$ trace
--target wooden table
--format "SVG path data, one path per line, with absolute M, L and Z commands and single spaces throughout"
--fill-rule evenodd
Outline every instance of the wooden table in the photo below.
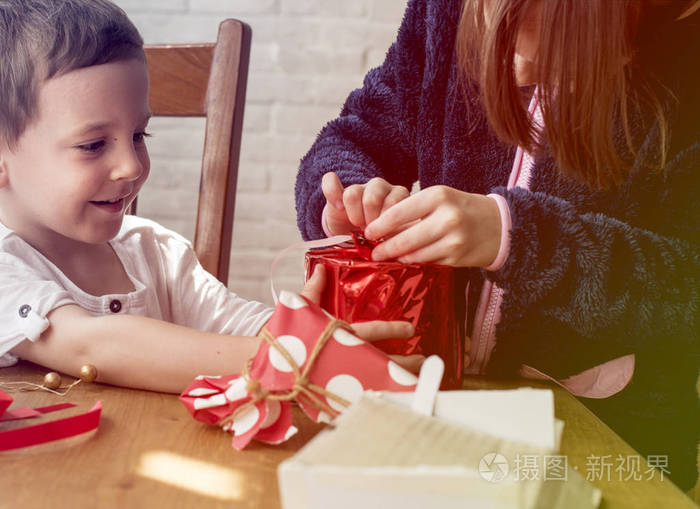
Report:
M 276 474 L 277 465 L 311 439 L 323 426 L 311 422 L 296 408 L 294 419 L 300 432 L 283 445 L 269 446 L 253 443 L 245 451 L 237 452 L 230 447 L 230 436 L 218 428 L 194 421 L 176 396 L 95 384 L 79 383 L 64 398 L 42 391 L 11 393 L 15 400 L 11 408 L 43 406 L 65 401 L 76 403 L 77 407 L 29 420 L 0 423 L 1 430 L 88 411 L 98 399 L 104 403 L 99 429 L 92 435 L 0 454 L 0 508 L 90 508 L 191 507 L 202 508 L 227 507 L 276 508 L 280 505 Z M 566 420 L 561 453 L 567 455 L 568 463 L 585 475 L 588 455 L 635 455 L 633 450 L 574 398 L 564 391 L 554 387 L 557 417 Z M 649 481 L 623 481 L 602 479 L 594 482 L 603 492 L 602 508 L 695 508 L 694 504 L 668 480 L 661 481 L 658 475 Z M 0 370 L 0 382 L 21 380 L 40 383 L 46 370 L 28 363 Z M 476 378 L 465 379 L 466 388 L 506 388 L 507 384 Z M 548 386 L 528 381 L 527 385 Z

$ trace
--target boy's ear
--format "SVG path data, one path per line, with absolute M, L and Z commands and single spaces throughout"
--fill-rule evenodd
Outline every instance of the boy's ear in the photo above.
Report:
M 9 177 L 7 169 L 6 161 L 4 157 L 4 151 L 0 149 L 0 189 L 6 187 L 9 182 Z

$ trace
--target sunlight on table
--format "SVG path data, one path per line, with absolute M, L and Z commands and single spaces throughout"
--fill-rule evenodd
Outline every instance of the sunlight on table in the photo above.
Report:
M 136 473 L 147 478 L 204 495 L 222 500 L 242 500 L 244 490 L 244 476 L 231 469 L 203 461 L 164 451 L 153 451 L 142 454 Z

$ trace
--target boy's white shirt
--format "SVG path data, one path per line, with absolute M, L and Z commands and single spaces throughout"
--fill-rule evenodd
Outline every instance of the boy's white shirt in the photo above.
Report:
M 213 276 L 202 268 L 189 241 L 178 234 L 152 221 L 134 216 L 126 216 L 119 233 L 110 243 L 120 260 L 135 289 L 131 293 L 93 296 L 80 289 L 51 262 L 0 222 L 0 339 L 0 367 L 13 364 L 17 360 L 9 351 L 26 338 L 35 342 L 49 325 L 46 315 L 52 310 L 65 304 L 77 304 L 94 315 L 111 315 L 110 304 L 117 299 L 121 306 L 120 313 L 144 316 L 169 322 L 203 331 L 242 336 L 255 336 L 272 314 L 272 309 L 259 302 L 245 300 L 229 290 Z

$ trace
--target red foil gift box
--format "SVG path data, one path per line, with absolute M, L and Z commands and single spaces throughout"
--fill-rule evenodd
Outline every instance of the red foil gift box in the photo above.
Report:
M 321 297 L 321 306 L 331 314 L 349 323 L 376 320 L 397 320 L 408 321 L 415 327 L 416 335 L 408 339 L 390 339 L 373 342 L 374 346 L 388 354 L 408 355 L 413 354 L 429 355 L 436 354 L 446 363 L 442 389 L 457 389 L 461 387 L 463 364 L 463 321 L 465 305 L 465 271 L 444 265 L 411 263 L 407 264 L 394 261 L 375 262 L 369 258 L 373 244 L 355 233 L 354 245 L 347 243 L 327 248 L 308 251 L 306 255 L 306 277 L 310 277 L 315 266 L 320 263 L 326 268 L 326 286 Z

